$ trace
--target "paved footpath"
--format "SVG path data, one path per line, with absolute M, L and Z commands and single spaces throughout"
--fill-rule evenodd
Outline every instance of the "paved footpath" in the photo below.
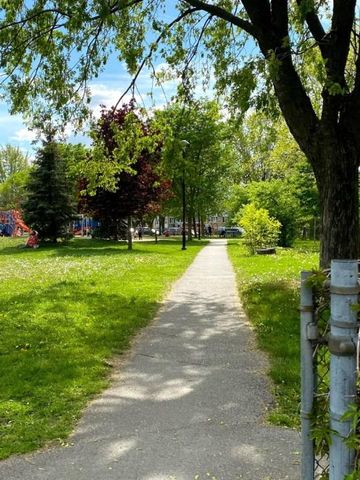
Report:
M 235 286 L 235 276 L 227 256 L 225 240 L 214 240 L 202 250 L 186 273 L 174 286 L 154 323 L 143 332 L 134 344 L 132 353 L 116 374 L 112 387 L 90 404 L 71 439 L 68 447 L 46 450 L 36 454 L 12 458 L 0 463 L 0 480 L 268 480 L 299 479 L 299 436 L 295 431 L 265 425 L 264 418 L 266 408 L 270 403 L 269 385 L 264 373 L 267 367 L 264 356 L 255 349 L 253 336 L 240 305 Z

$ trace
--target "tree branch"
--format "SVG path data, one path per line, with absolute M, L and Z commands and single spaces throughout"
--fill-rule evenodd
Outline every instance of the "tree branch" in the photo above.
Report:
M 19 20 L 4 24 L 0 26 L 0 31 L 3 30 L 13 27 L 17 25 L 23 25 L 36 18 L 40 16 L 41 15 L 49 13 L 55 13 L 58 18 L 59 14 L 61 16 L 70 18 L 70 15 L 63 11 L 53 8 L 55 9 L 49 9 L 41 10 L 27 17 L 19 19 Z
M 327 52 L 328 50 L 326 43 L 324 40 L 326 33 L 323 27 L 317 14 L 314 9 L 307 12 L 305 16 L 305 20 L 312 35 L 316 41 L 319 46 L 322 55 L 324 59 L 327 58 L 328 54 Z M 297 0 L 299 8 L 305 0 Z
M 332 23 L 330 35 L 330 49 L 328 57 L 327 70 L 331 81 L 338 83 L 343 87 L 345 86 L 345 68 L 348 56 L 352 30 L 355 14 L 356 0 L 334 0 Z
M 181 0 L 194 7 L 198 10 L 203 10 L 207 12 L 211 15 L 222 19 L 242 29 L 257 39 L 257 32 L 254 26 L 249 22 L 235 15 L 221 7 L 211 4 L 205 2 L 200 0 Z
M 288 35 L 288 0 L 271 0 L 271 7 L 272 23 L 277 34 L 280 38 L 285 39 Z
M 143 59 L 138 68 L 131 82 L 128 87 L 120 97 L 114 107 L 114 111 L 117 108 L 122 100 L 129 91 L 134 88 L 135 83 L 146 63 L 152 56 L 158 45 L 168 30 L 169 30 L 177 23 L 187 16 L 199 10 L 198 8 L 189 8 L 183 12 L 165 27 L 164 29 L 152 44 L 148 53 Z

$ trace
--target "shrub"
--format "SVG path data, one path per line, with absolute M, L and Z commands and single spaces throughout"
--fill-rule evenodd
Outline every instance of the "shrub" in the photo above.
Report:
M 279 221 L 271 217 L 266 209 L 262 208 L 256 208 L 255 204 L 250 203 L 243 208 L 236 218 L 237 222 L 241 225 L 244 230 L 243 238 L 248 249 L 251 254 L 255 253 L 256 249 L 270 247 L 276 245 L 279 238 L 281 226 Z
M 270 216 L 276 219 L 280 222 L 281 226 L 278 244 L 283 247 L 291 247 L 296 237 L 300 204 L 291 185 L 287 182 L 280 180 L 270 180 L 272 181 L 253 182 L 248 186 L 249 201 L 255 204 L 256 208 L 265 208 L 268 212 Z

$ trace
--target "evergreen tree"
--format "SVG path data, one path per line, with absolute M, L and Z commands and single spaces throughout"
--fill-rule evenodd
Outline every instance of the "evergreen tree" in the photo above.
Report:
M 75 210 L 74 200 L 72 189 L 68 183 L 66 175 L 66 165 L 59 151 L 58 145 L 51 140 L 44 143 L 43 147 L 38 152 L 34 168 L 30 175 L 28 186 L 28 197 L 23 206 L 25 221 L 34 229 L 38 231 L 40 240 L 56 242 L 58 238 L 67 238 L 69 223 L 74 218 Z

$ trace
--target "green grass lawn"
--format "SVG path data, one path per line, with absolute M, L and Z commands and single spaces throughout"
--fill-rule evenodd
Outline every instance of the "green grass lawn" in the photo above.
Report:
M 181 251 L 180 242 L 168 241 L 135 243 L 133 251 L 129 253 L 125 244 L 95 240 L 77 239 L 65 245 L 41 247 L 37 250 L 20 249 L 23 240 L 0 238 L 0 271 L 1 277 L 0 308 L 0 459 L 5 458 L 11 454 L 31 451 L 51 441 L 62 441 L 71 431 L 87 401 L 108 384 L 110 367 L 108 360 L 115 354 L 120 354 L 129 347 L 129 341 L 138 329 L 146 325 L 153 317 L 170 285 L 192 261 L 205 242 L 189 243 L 186 252 Z
M 269 373 L 274 383 L 275 405 L 273 410 L 269 414 L 269 419 L 272 423 L 294 427 L 299 426 L 300 378 L 300 343 L 299 330 L 300 318 L 298 309 L 300 301 L 299 294 L 301 270 L 309 270 L 318 268 L 319 256 L 319 244 L 312 241 L 304 241 L 298 242 L 293 249 L 284 249 L 278 248 L 276 255 L 261 255 L 249 256 L 246 251 L 241 241 L 229 241 L 228 250 L 236 271 L 240 295 L 249 319 L 254 326 L 260 348 L 268 353 L 270 362 L 270 369 Z

